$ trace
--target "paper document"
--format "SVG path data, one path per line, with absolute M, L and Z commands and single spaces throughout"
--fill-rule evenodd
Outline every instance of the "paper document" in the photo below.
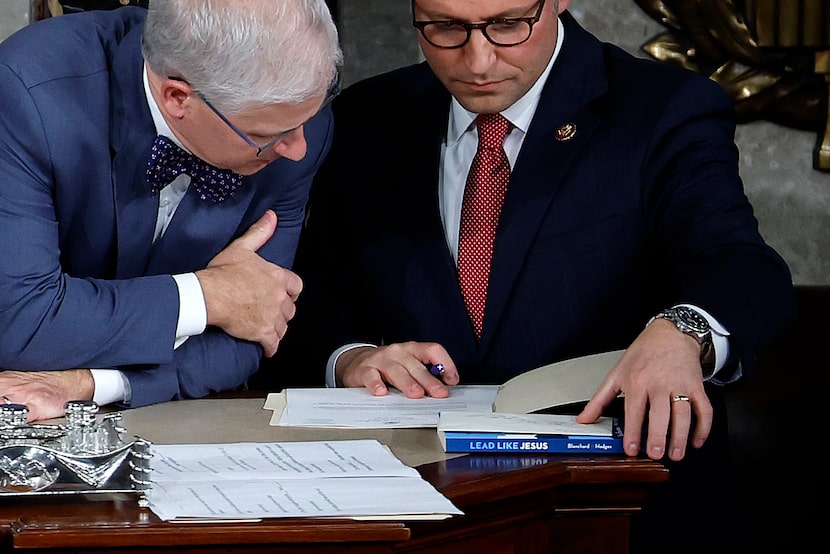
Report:
M 624 350 L 618 350 L 560 361 L 520 374 L 501 385 L 492 411 L 507 413 L 527 413 L 590 400 L 603 380 L 622 356 Z
M 479 433 L 527 434 L 532 435 L 570 435 L 613 436 L 613 419 L 609 417 L 601 417 L 596 422 L 585 424 L 578 423 L 574 415 L 548 414 L 515 414 L 493 413 L 449 412 L 441 412 L 439 419 L 438 430 Z
M 410 399 L 391 387 L 387 396 L 374 396 L 365 388 L 326 388 L 288 389 L 279 394 L 285 394 L 285 406 L 277 425 L 286 426 L 363 428 L 384 428 L 391 427 L 408 428 L 437 426 L 439 411 L 463 411 L 490 412 L 498 390 L 497 385 L 451 386 L 449 397 L 442 399 L 430 398 Z M 266 407 L 273 402 L 271 394 L 266 402 Z
M 462 513 L 415 470 L 405 465 L 376 440 L 271 443 L 244 443 L 185 445 L 153 445 L 151 462 L 153 487 L 148 494 L 151 509 L 163 520 L 197 521 L 202 520 L 242 520 L 284 517 L 341 517 L 371 519 L 443 518 Z
M 588 401 L 624 352 L 619 350 L 560 361 L 525 372 L 500 385 L 460 385 L 449 388 L 450 396 L 445 399 L 428 398 L 410 399 L 392 387 L 385 396 L 374 396 L 364 388 L 325 388 L 289 389 L 269 394 L 263 407 L 274 411 L 270 424 L 276 426 L 287 426 L 368 429 L 406 427 L 437 427 L 439 412 L 464 412 L 521 414 Z

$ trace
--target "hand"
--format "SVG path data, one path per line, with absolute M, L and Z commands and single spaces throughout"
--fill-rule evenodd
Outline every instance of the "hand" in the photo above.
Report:
M 376 348 L 368 347 L 355 348 L 342 354 L 338 360 L 336 371 L 337 381 L 348 387 L 365 387 L 375 396 L 385 395 L 388 391 L 386 384 L 392 385 L 409 398 L 421 398 L 426 395 L 435 398 L 445 398 L 450 394 L 447 385 L 456 385 L 459 381 L 459 376 L 456 366 L 444 348 L 436 343 L 405 342 L 387 345 Z M 443 363 L 444 371 L 439 378 L 429 372 L 428 365 Z
M 210 261 L 206 269 L 196 272 L 204 294 L 207 310 L 207 323 L 219 327 L 232 336 L 261 344 L 267 357 L 273 356 L 287 330 L 288 322 L 294 317 L 296 310 L 295 303 L 303 287 L 301 278 L 291 271 L 265 260 L 256 253 L 271 237 L 276 229 L 277 217 L 273 211 L 269 210 L 240 237 L 230 244 Z
M 72 369 L 57 371 L 0 371 L 0 393 L 4 402 L 7 398 L 11 403 L 24 404 L 29 408 L 28 418 L 30 422 L 61 417 L 65 416 L 65 406 L 68 401 L 77 400 L 92 400 L 94 391 L 94 382 L 90 371 L 86 369 Z
M 576 419 L 582 424 L 595 421 L 620 392 L 624 394 L 625 425 L 624 434 L 625 451 L 630 456 L 638 455 L 642 441 L 643 424 L 648 410 L 648 423 L 645 453 L 652 459 L 661 459 L 667 451 L 671 460 L 677 461 L 684 458 L 688 441 L 695 448 L 701 447 L 708 437 L 712 427 L 713 409 L 703 387 L 703 378 L 700 362 L 700 347 L 695 339 L 678 331 L 674 324 L 666 320 L 656 319 L 644 329 L 604 380 L 594 395 Z M 688 397 L 689 401 L 671 401 L 677 395 Z M 696 417 L 696 426 L 691 430 L 692 409 Z

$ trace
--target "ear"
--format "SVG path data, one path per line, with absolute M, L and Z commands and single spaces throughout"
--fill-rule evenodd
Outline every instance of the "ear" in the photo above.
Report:
M 196 96 L 188 84 L 182 81 L 171 79 L 162 79 L 159 91 L 159 106 L 168 115 L 173 118 L 180 119 L 184 117 L 188 102 Z
M 559 9 L 557 15 L 561 13 L 567 9 L 570 3 L 570 0 L 559 0 Z

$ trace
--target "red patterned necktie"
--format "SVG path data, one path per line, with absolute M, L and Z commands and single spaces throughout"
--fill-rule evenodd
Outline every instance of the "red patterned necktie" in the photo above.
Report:
M 469 172 L 465 188 L 461 213 L 458 258 L 459 281 L 469 315 L 478 339 L 481 335 L 495 234 L 510 175 L 509 162 L 503 148 L 503 142 L 510 129 L 510 123 L 500 114 L 478 115 L 476 120 L 479 138 L 478 147 Z
M 210 200 L 218 204 L 233 196 L 242 183 L 242 176 L 230 170 L 220 169 L 205 162 L 183 150 L 167 137 L 159 135 L 155 140 L 152 148 L 145 175 L 145 180 L 150 186 L 151 192 L 156 193 L 174 180 L 179 174 L 184 173 L 191 176 L 191 183 L 198 193 L 202 200 Z

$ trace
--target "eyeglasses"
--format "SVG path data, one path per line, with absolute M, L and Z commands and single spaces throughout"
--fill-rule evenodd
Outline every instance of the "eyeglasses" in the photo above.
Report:
M 471 23 L 455 20 L 419 21 L 414 19 L 415 0 L 412 0 L 413 26 L 417 28 L 428 43 L 439 48 L 453 49 L 463 47 L 469 40 L 473 29 L 479 29 L 488 41 L 497 46 L 515 46 L 526 42 L 531 36 L 534 24 L 538 22 L 541 16 L 545 0 L 540 0 L 536 13 L 531 17 L 503 18 L 491 20 L 480 23 Z
M 201 100 L 231 129 L 248 144 L 257 149 L 256 157 L 258 157 L 264 152 L 272 148 L 281 140 L 307 123 L 307 122 L 288 130 L 282 132 L 270 138 L 265 144 L 259 145 L 245 133 L 236 126 L 225 116 L 199 91 L 194 89 L 194 91 Z M 327 91 L 323 102 L 317 112 L 312 118 L 319 114 L 326 107 L 331 103 L 341 90 L 339 71 L 335 75 L 335 76 Z M 182 78 L 171 76 L 167 78 L 185 83 L 190 86 L 189 82 Z

